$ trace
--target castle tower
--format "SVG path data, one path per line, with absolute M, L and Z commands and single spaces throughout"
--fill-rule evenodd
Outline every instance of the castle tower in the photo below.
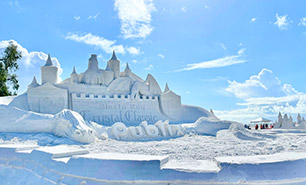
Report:
M 126 67 L 124 71 L 125 77 L 126 77 L 130 76 L 131 72 L 131 68 L 130 70 L 129 66 L 127 62 Z
M 76 72 L 75 67 L 73 67 L 73 72 L 71 74 L 71 82 L 74 83 L 78 83 L 79 82 L 78 79 L 78 74 Z
M 56 84 L 58 80 L 58 68 L 55 66 L 53 64 L 51 60 L 50 54 L 48 54 L 48 58 L 46 63 L 45 65 L 41 67 L 41 76 L 42 84 L 46 83 L 47 82 L 51 83 L 52 84 Z
M 92 54 L 89 60 L 88 65 L 88 69 L 86 70 L 98 70 L 99 69 L 98 64 L 97 55 L 96 54 Z
M 114 72 L 114 79 L 119 78 L 120 76 L 120 62 L 117 58 L 115 54 L 115 51 L 113 51 L 113 53 L 112 58 L 108 61 L 106 70 L 109 70 Z

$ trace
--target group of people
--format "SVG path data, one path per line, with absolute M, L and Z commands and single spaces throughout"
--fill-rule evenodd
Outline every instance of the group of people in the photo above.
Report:
M 272 129 L 273 127 L 273 125 L 265 124 L 256 124 L 254 128 L 256 129 L 254 130 L 258 130 L 261 129 L 259 130 L 266 129 Z M 245 128 L 246 128 L 250 130 L 252 129 L 250 125 L 245 124 Z

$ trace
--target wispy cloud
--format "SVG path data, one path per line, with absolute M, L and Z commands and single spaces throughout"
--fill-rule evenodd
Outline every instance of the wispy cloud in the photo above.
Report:
M 127 39 L 128 38 L 144 38 L 148 36 L 152 32 L 153 28 L 154 27 L 150 24 L 152 19 L 151 17 L 151 13 L 156 10 L 152 0 L 115 0 L 114 9 L 118 12 L 118 16 L 120 20 L 121 24 L 121 32 L 123 36 L 123 38 Z
M 181 71 L 185 71 L 197 69 L 210 68 L 215 68 L 228 66 L 241 63 L 244 63 L 248 60 L 243 59 L 243 55 L 245 48 L 239 50 L 236 55 L 222 57 L 214 60 L 201 62 L 199 63 L 187 64 L 185 68 L 178 70 L 176 70 L 176 72 Z
M 132 63 L 137 64 L 146 63 L 147 62 L 146 59 L 138 60 L 134 59 L 133 58 Z
M 301 26 L 306 26 L 306 17 L 302 17 L 300 20 L 300 21 L 298 25 Z
M 246 49 L 244 48 L 241 49 L 236 53 L 241 56 L 242 54 L 243 56 L 243 52 L 244 53 Z
M 95 15 L 91 15 L 86 18 L 89 20 L 91 19 L 96 20 L 100 14 L 100 12 L 99 12 Z
M 107 53 L 112 53 L 113 49 L 114 50 L 118 53 L 124 54 L 127 52 L 126 51 L 131 54 L 134 55 L 140 54 L 140 49 L 138 48 L 125 46 L 125 48 L 122 44 L 116 45 L 116 41 L 109 40 L 99 36 L 91 34 L 91 33 L 84 34 L 68 33 L 68 35 L 64 38 L 89 45 L 95 46 L 101 49 Z
M 227 48 L 226 48 L 224 43 L 220 43 L 220 46 L 225 50 L 227 50 Z
M 19 1 L 10 1 L 7 3 L 19 13 L 23 12 L 25 9 L 20 5 Z
M 149 66 L 145 67 L 145 70 L 149 71 L 153 69 L 154 66 L 151 64 Z
M 288 29 L 289 24 L 288 19 L 288 15 L 279 16 L 277 12 L 276 17 L 276 21 L 273 23 L 278 26 L 279 29 L 284 30 Z
M 251 19 L 250 22 L 254 22 L 258 19 L 256 18 L 255 17 Z
M 163 59 L 166 57 L 162 54 L 158 54 L 158 58 L 159 57 Z
M 76 21 L 80 20 L 80 16 L 75 16 L 73 17 Z
M 185 13 L 186 11 L 187 13 L 187 8 L 186 7 L 182 7 L 181 10 L 181 11 Z

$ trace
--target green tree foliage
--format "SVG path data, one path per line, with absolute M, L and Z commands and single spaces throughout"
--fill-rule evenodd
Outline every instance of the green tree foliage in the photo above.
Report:
M 17 75 L 15 73 L 19 68 L 17 61 L 17 60 L 22 58 L 21 52 L 17 51 L 17 46 L 11 43 L 10 43 L 8 47 L 5 50 L 2 56 L 2 58 L 0 58 L 0 96 L 5 96 L 16 95 L 19 87 Z M 11 88 L 13 92 L 11 92 L 10 88 L 11 86 Z

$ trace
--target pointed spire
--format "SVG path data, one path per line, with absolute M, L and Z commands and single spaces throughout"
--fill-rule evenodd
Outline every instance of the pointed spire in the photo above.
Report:
M 73 68 L 73 72 L 70 74 L 78 74 L 76 72 L 75 65 Z
M 34 76 L 32 81 L 30 85 L 29 84 L 28 88 L 31 88 L 39 86 L 39 84 L 38 84 L 35 76 Z
M 129 70 L 130 71 L 132 70 L 130 69 L 128 63 L 126 63 L 126 66 L 125 71 Z
M 113 52 L 111 60 L 117 60 L 116 53 L 115 55 L 115 50 L 113 50 Z
M 47 61 L 45 65 L 46 66 L 52 66 L 53 64 L 49 53 L 48 55 Z
M 126 67 L 124 71 L 124 76 L 127 77 L 131 75 L 131 69 L 129 67 L 128 63 L 126 63 Z
M 31 84 L 33 84 L 38 85 L 37 81 L 35 76 L 34 76 Z
M 165 90 L 164 88 L 164 93 L 168 92 L 170 90 L 167 83 L 166 82 Z
M 298 113 L 297 118 L 297 123 L 299 124 L 302 120 L 300 113 Z

